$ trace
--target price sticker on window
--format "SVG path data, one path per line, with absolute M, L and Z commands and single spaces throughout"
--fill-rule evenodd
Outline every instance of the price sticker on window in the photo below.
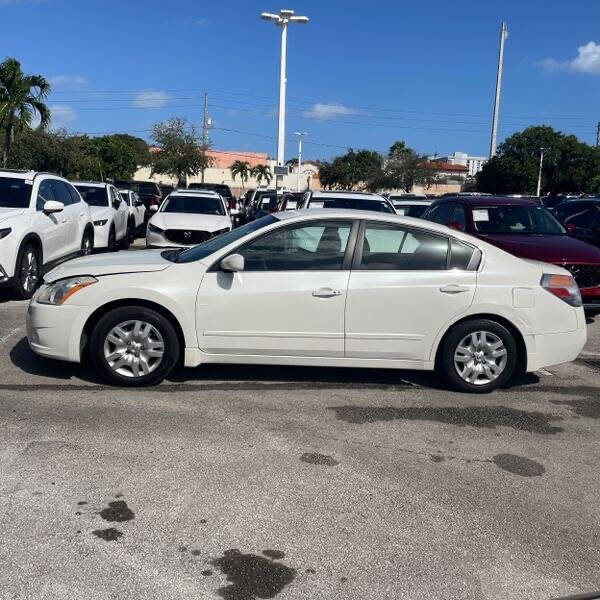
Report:
M 402 216 L 406 214 L 406 209 L 404 208 L 396 208 L 396 211 L 398 215 L 402 215 Z
M 487 209 L 475 209 L 472 211 L 473 219 L 476 222 L 489 221 L 489 213 Z

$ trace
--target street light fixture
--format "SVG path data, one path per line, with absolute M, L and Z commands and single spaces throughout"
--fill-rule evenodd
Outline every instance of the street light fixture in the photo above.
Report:
M 289 9 L 281 9 L 279 14 L 264 12 L 260 14 L 261 19 L 272 22 L 279 27 L 281 27 L 281 47 L 280 70 L 280 85 L 278 119 L 277 156 L 277 166 L 284 166 L 285 126 L 285 117 L 286 85 L 287 81 L 286 76 L 286 57 L 287 35 L 287 27 L 289 23 L 305 24 L 309 21 L 308 17 L 295 15 L 294 11 Z M 282 192 L 282 175 L 276 175 L 276 186 L 278 194 Z
M 298 153 L 297 176 L 297 191 L 300 192 L 300 177 L 302 161 L 302 138 L 307 135 L 307 132 L 302 132 L 296 131 L 298 132 L 294 132 L 294 135 L 298 136 Z

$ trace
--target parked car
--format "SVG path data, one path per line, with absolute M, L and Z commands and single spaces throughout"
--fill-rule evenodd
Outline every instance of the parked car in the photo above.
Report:
M 119 192 L 126 203 L 129 211 L 129 221 L 128 230 L 130 237 L 130 243 L 134 240 L 136 232 L 138 232 L 143 225 L 145 220 L 145 207 L 143 203 L 136 192 L 125 189 L 120 189 Z
M 572 200 L 561 203 L 554 209 L 554 214 L 564 225 L 569 234 L 584 241 L 600 247 L 600 198 L 591 197 L 579 200 Z
M 74 186 L 85 201 L 89 205 L 94 227 L 94 248 L 116 251 L 118 247 L 127 248 L 131 234 L 128 229 L 130 223 L 129 216 L 129 208 L 115 186 L 109 183 L 97 182 L 73 182 Z
M 433 223 L 416 221 L 389 213 L 330 209 L 273 213 L 187 250 L 150 250 L 76 259 L 50 272 L 27 310 L 27 331 L 30 346 L 37 354 L 77 362 L 85 352 L 103 378 L 118 386 L 153 385 L 168 375 L 180 359 L 187 367 L 216 363 L 402 368 L 432 370 L 437 366 L 455 388 L 468 392 L 486 392 L 507 383 L 516 371 L 532 371 L 576 358 L 586 342 L 586 325 L 578 288 L 569 272 L 555 265 L 523 260 L 481 240 Z
M 147 248 L 188 247 L 208 240 L 232 229 L 232 222 L 226 202 L 218 193 L 207 190 L 175 190 L 169 195 L 148 222 L 146 238 Z
M 251 221 L 271 213 L 277 212 L 279 199 L 276 189 L 268 189 L 260 188 L 255 190 L 246 208 L 245 217 L 246 222 Z
M 171 193 L 176 190 L 176 187 L 171 185 L 159 185 L 159 187 L 163 199 L 165 198 Z
M 120 187 L 130 189 L 133 191 L 137 192 L 140 199 L 146 208 L 145 218 L 148 219 L 151 215 L 150 211 L 152 206 L 159 206 L 163 198 L 164 197 L 160 188 L 157 183 L 149 181 L 133 181 L 128 185 L 118 186 Z
M 454 197 L 435 201 L 422 218 L 449 226 L 454 229 L 470 233 L 522 258 L 538 260 L 555 264 L 565 268 L 573 275 L 581 291 L 585 308 L 592 310 L 600 309 L 600 249 L 568 235 L 566 230 L 549 211 L 534 200 L 515 198 L 493 197 Z
M 427 199 L 423 196 L 422 200 L 411 197 L 407 198 L 408 194 L 406 195 L 393 195 L 389 198 L 397 214 L 416 218 L 420 218 L 425 211 L 431 204 L 433 200 Z
M 302 203 L 304 196 L 304 192 L 289 192 L 282 195 L 277 208 L 278 211 L 295 210 L 299 208 Z
M 80 254 L 90 254 L 94 245 L 94 230 L 89 208 L 69 182 L 53 174 L 30 171 L 0 170 L 0 287 L 12 289 L 20 299 L 29 299 L 41 281 L 42 274 L 59 261 Z
M 336 209 L 350 209 L 365 210 L 395 214 L 394 208 L 391 202 L 387 199 L 377 194 L 365 192 L 343 191 L 324 190 L 316 191 L 306 192 L 301 206 L 302 209 L 327 208 Z
M 559 194 L 557 195 L 552 195 L 544 196 L 540 198 L 541 203 L 549 210 L 552 211 L 560 204 L 567 201 L 576 200 L 580 198 L 580 196 L 574 195 Z

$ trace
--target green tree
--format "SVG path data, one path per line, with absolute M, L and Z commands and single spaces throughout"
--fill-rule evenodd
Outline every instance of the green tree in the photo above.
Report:
M 253 177 L 255 177 L 259 185 L 264 178 L 268 187 L 272 179 L 272 174 L 270 168 L 266 165 L 262 164 L 258 164 L 252 168 L 250 172 Z
M 351 148 L 345 155 L 337 156 L 331 161 L 321 161 L 319 175 L 322 186 L 328 189 L 371 189 L 377 186 L 376 182 L 381 180 L 383 160 L 382 156 L 375 151 L 363 150 L 355 151 Z
M 534 126 L 512 135 L 499 146 L 497 155 L 487 162 L 477 176 L 478 191 L 501 194 L 512 193 L 520 193 L 531 194 L 536 192 L 540 157 L 540 148 L 545 148 L 542 176 L 542 192 L 576 192 L 587 191 L 595 176 L 600 175 L 600 149 L 592 147 L 580 141 L 574 136 L 561 133 L 548 126 Z
M 242 189 L 244 191 L 244 183 L 248 181 L 251 172 L 249 163 L 246 161 L 235 160 L 229 168 L 233 179 L 235 182 L 236 177 L 239 176 L 241 181 Z
M 208 159 L 206 155 L 199 147 L 199 138 L 196 128 L 188 124 L 186 118 L 172 118 L 165 122 L 161 122 L 153 125 L 151 138 L 156 147 L 151 154 L 152 173 L 164 174 L 176 177 L 180 186 L 185 186 L 187 177 L 195 175 L 208 166 Z
M 7 58 L 0 65 L 0 128 L 3 132 L 4 139 L 3 146 L 3 166 L 7 168 L 11 146 L 16 132 L 30 127 L 34 116 L 38 115 L 40 119 L 40 127 L 44 128 L 48 126 L 51 117 L 49 109 L 44 102 L 50 90 L 50 85 L 42 75 L 27 75 L 22 72 L 20 63 L 15 58 Z
M 95 150 L 95 154 L 100 162 L 104 177 L 123 180 L 131 179 L 139 166 L 144 166 L 150 162 L 150 156 L 148 146 L 144 140 L 127 135 L 119 134 L 99 137 L 93 139 L 93 146 Z
M 408 193 L 412 190 L 415 185 L 422 185 L 426 188 L 436 183 L 437 179 L 435 168 L 425 155 L 421 155 L 401 141 L 396 141 L 390 148 L 384 163 L 382 178 L 373 183 L 377 189 L 383 188 L 400 189 Z

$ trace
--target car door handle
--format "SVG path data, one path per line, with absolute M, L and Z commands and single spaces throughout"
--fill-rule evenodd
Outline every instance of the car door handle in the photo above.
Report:
M 451 284 L 444 286 L 440 287 L 440 291 L 444 293 L 451 294 L 456 294 L 464 292 L 468 292 L 470 288 L 465 286 L 461 286 L 456 284 Z
M 313 291 L 312 294 L 313 297 L 328 298 L 342 295 L 342 291 L 333 289 L 328 287 L 324 287 Z

